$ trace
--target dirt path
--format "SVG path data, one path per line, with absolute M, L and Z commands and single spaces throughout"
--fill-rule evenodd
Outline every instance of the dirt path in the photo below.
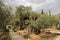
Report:
M 22 36 L 15 32 L 11 31 L 10 30 L 9 34 L 12 40 L 26 40 L 28 39 L 24 39 Z
M 53 39 L 56 40 L 60 40 L 60 35 L 58 35 Z

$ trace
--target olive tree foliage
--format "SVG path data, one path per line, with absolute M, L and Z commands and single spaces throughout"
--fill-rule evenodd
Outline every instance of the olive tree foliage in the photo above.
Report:
M 30 20 L 36 21 L 39 17 L 41 15 L 39 13 L 32 11 L 30 14 Z
M 31 26 L 35 26 L 34 25 L 36 21 L 40 16 L 40 14 L 36 12 L 32 11 L 30 15 L 30 20 L 29 21 Z
M 55 14 L 55 18 L 58 19 L 58 23 L 56 24 L 56 28 L 60 30 L 60 14 L 59 12 L 56 16 Z
M 44 15 L 40 15 L 40 17 L 35 21 L 33 21 L 33 26 L 37 28 L 48 28 L 53 26 L 54 25 L 58 24 L 59 23 L 59 19 L 54 16 L 45 15 L 44 13 Z
M 7 7 L 2 0 L 0 0 L 0 26 L 1 28 L 5 28 L 6 25 L 9 21 L 10 16 L 11 14 L 10 15 L 11 11 L 11 9 L 8 5 Z
M 59 19 L 60 22 L 60 13 L 56 14 L 58 15 L 54 15 Z

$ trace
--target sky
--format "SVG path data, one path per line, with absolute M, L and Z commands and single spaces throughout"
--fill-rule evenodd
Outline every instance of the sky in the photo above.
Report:
M 33 7 L 31 8 L 35 11 L 39 12 L 43 9 L 45 12 L 49 12 L 47 11 L 51 10 L 51 12 L 55 14 L 55 13 L 59 13 L 60 11 L 60 0 L 5 0 L 5 3 L 8 5 L 12 6 L 14 8 L 18 5 L 31 6 Z

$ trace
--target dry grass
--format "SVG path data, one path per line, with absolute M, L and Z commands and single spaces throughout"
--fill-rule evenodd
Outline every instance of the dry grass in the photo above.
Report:
M 39 36 L 32 33 L 30 36 L 30 40 L 40 40 L 40 37 Z
M 28 32 L 25 28 L 24 30 L 18 30 L 17 32 L 22 35 L 28 34 Z

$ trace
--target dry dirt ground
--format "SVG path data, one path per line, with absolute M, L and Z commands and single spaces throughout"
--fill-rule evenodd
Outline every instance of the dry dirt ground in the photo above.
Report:
M 41 33 L 42 34 L 36 35 L 33 33 L 28 36 L 30 36 L 29 39 L 32 40 L 46 40 L 44 39 L 49 40 L 60 40 L 60 35 L 58 36 L 59 35 L 55 36 L 57 35 L 53 33 L 51 34 L 47 34 L 43 32 Z M 25 28 L 25 30 L 18 30 L 17 32 L 22 35 L 27 34 L 28 34 L 28 32 Z M 60 30 L 50 29 L 49 30 L 51 30 L 55 32 L 58 31 L 56 32 L 60 32 Z M 49 29 L 45 29 L 47 30 Z
M 60 40 L 60 35 L 58 35 L 53 39 L 56 40 Z
M 19 36 L 19 33 L 12 31 L 9 32 L 9 33 L 11 40 L 26 40 L 28 39 L 24 39 L 20 34 Z

